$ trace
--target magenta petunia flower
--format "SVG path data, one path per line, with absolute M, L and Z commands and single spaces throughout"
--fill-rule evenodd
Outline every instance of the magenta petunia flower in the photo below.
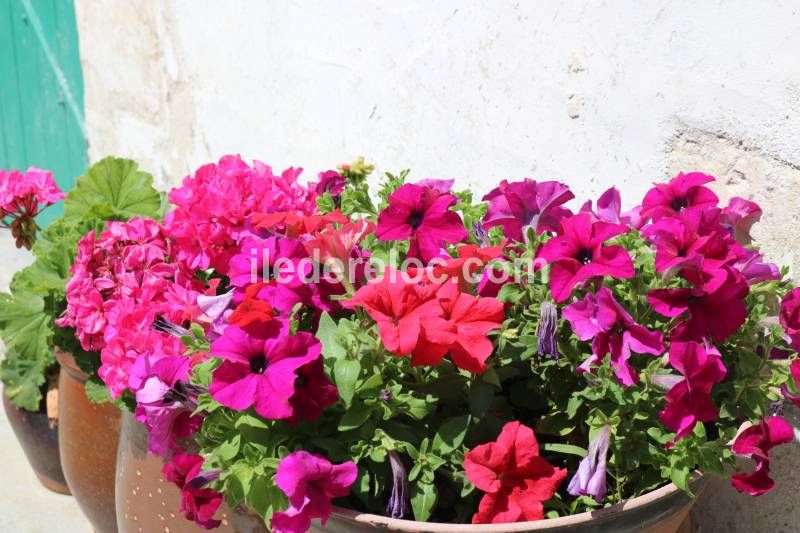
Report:
M 742 244 L 749 244 L 752 240 L 750 234 L 750 230 L 753 225 L 760 220 L 763 211 L 757 203 L 738 197 L 734 197 L 729 200 L 728 204 L 722 211 L 722 224 L 728 228 L 735 239 Z
M 324 457 L 303 451 L 298 451 L 285 456 L 278 466 L 275 478 L 275 483 L 289 499 L 289 506 L 287 510 L 274 513 L 270 525 L 274 533 L 304 533 L 310 528 L 312 520 L 319 519 L 324 526 L 332 511 L 331 499 L 347 496 L 357 476 L 357 467 L 351 460 L 341 464 L 333 464 Z
M 684 341 L 702 341 L 705 337 L 719 343 L 724 341 L 738 330 L 745 321 L 748 313 L 744 301 L 749 291 L 747 283 L 739 273 L 727 267 L 719 271 L 725 274 L 724 282 L 720 283 L 714 282 L 713 288 L 706 286 L 691 288 L 663 289 L 655 289 L 648 292 L 647 299 L 658 313 L 669 318 L 674 318 L 687 313 L 688 317 L 677 325 L 670 333 L 670 339 Z
M 732 451 L 736 454 L 749 457 L 757 464 L 754 471 L 750 473 L 740 473 L 732 476 L 732 485 L 740 492 L 746 493 L 752 496 L 759 496 L 772 490 L 776 484 L 769 476 L 770 459 L 769 451 L 777 445 L 791 443 L 794 439 L 794 431 L 791 425 L 781 417 L 774 416 L 763 420 L 760 424 L 750 426 L 739 433 L 732 446 Z
M 425 262 L 442 255 L 443 248 L 448 244 L 454 244 L 465 240 L 468 234 L 460 216 L 449 209 L 458 202 L 457 198 L 449 192 L 442 192 L 443 188 L 438 185 L 436 188 L 417 184 L 404 184 L 388 197 L 389 206 L 379 213 L 377 226 L 375 234 L 381 241 L 410 239 L 409 257 L 417 258 Z
M 149 434 L 148 448 L 151 453 L 165 457 L 176 447 L 176 440 L 187 438 L 198 430 L 202 421 L 201 416 L 191 416 L 197 406 L 196 400 L 200 389 L 188 383 L 190 368 L 190 360 L 183 356 L 168 356 L 155 361 L 146 372 L 146 376 L 142 379 L 143 385 L 136 393 L 137 406 L 135 412 L 136 419 L 147 427 Z M 147 355 L 141 355 L 141 359 L 147 359 Z
M 592 214 L 595 219 L 605 222 L 615 224 L 623 224 L 639 229 L 643 225 L 642 220 L 639 214 L 641 209 L 640 207 L 636 207 L 626 212 L 622 212 L 621 207 L 621 196 L 619 191 L 615 187 L 611 187 L 604 192 L 597 200 L 596 209 L 593 209 L 591 200 L 586 201 L 579 211 Z
M 235 302 L 240 303 L 244 298 L 244 289 L 249 285 L 256 283 L 263 283 L 263 287 L 258 293 L 258 298 L 267 302 L 275 309 L 287 314 L 299 303 L 311 303 L 313 294 L 310 285 L 304 280 L 309 278 L 313 267 L 302 243 L 295 239 L 275 236 L 265 239 L 249 238 L 242 243 L 240 251 L 232 257 L 229 267 L 229 276 L 232 284 L 236 287 Z
M 564 318 L 570 322 L 575 333 L 582 341 L 592 340 L 592 355 L 578 367 L 582 371 L 590 371 L 592 366 L 601 362 L 605 354 L 611 354 L 611 364 L 619 381 L 626 386 L 632 385 L 638 381 L 637 372 L 628 362 L 633 352 L 644 354 L 661 355 L 665 350 L 662 334 L 656 331 L 651 331 L 635 322 L 631 316 L 615 299 L 610 289 L 603 287 L 598 291 L 596 296 L 590 293 L 585 296 L 583 300 L 575 302 L 566 307 L 563 312 Z
M 312 334 L 305 332 L 289 335 L 287 323 L 275 319 L 247 330 L 231 325 L 226 328 L 224 334 L 211 345 L 211 354 L 225 360 L 215 371 L 209 389 L 212 398 L 231 409 L 243 410 L 253 406 L 260 415 L 269 419 L 289 419 L 302 415 L 296 412 L 292 399 L 297 392 L 300 369 L 321 358 L 321 344 Z M 304 398 L 309 391 L 301 391 Z
M 781 303 L 780 313 L 779 317 L 780 323 L 787 335 L 791 346 L 797 351 L 800 351 L 800 288 L 794 288 L 785 295 Z
M 779 268 L 776 264 L 772 263 L 763 262 L 763 254 L 754 249 L 746 248 L 743 254 L 732 266 L 741 273 L 749 285 L 753 285 L 761 282 L 779 280 L 783 278 Z
M 219 472 L 200 472 L 204 462 L 203 457 L 191 454 L 175 453 L 164 466 L 162 471 L 166 480 L 176 485 L 181 490 L 181 503 L 180 510 L 188 520 L 194 521 L 197 525 L 205 529 L 213 529 L 221 525 L 221 520 L 213 518 L 222 503 L 223 497 L 219 492 L 205 486 L 212 480 L 219 476 Z
M 646 193 L 642 205 L 641 216 L 655 220 L 666 217 L 674 216 L 686 209 L 692 208 L 703 209 L 717 206 L 719 199 L 710 189 L 703 185 L 715 181 L 715 177 L 698 172 L 693 172 L 686 174 L 680 173 L 669 182 L 657 184 Z
M 681 373 L 685 377 L 672 386 L 666 395 L 667 404 L 659 416 L 665 426 L 677 434 L 668 447 L 692 432 L 696 423 L 715 420 L 719 414 L 711 399 L 710 394 L 714 384 L 721 382 L 725 377 L 727 370 L 717 349 L 711 345 L 705 345 L 695 342 L 673 342 L 670 348 L 669 359 L 670 365 Z
M 622 225 L 609 224 L 604 222 L 592 222 L 590 214 L 582 213 L 573 216 L 562 221 L 562 233 L 546 242 L 539 250 L 538 257 L 551 264 L 550 279 L 551 294 L 557 303 L 567 299 L 576 285 L 592 278 L 607 276 L 619 279 L 627 279 L 633 277 L 635 272 L 631 258 L 623 247 L 618 245 L 604 246 L 607 240 L 627 232 L 628 228 Z
M 561 220 L 572 215 L 570 210 L 561 206 L 575 197 L 565 184 L 554 181 L 537 182 L 527 178 L 522 181 L 509 183 L 505 180 L 496 188 L 482 198 L 490 203 L 482 224 L 487 228 L 502 225 L 506 238 L 520 242 L 525 241 L 527 229 L 532 228 L 538 234 L 547 231 L 558 232 Z
M 318 174 L 319 181 L 315 184 L 309 184 L 314 187 L 316 194 L 321 195 L 328 193 L 335 197 L 340 195 L 344 190 L 346 182 L 345 178 L 338 172 L 334 170 L 328 170 Z

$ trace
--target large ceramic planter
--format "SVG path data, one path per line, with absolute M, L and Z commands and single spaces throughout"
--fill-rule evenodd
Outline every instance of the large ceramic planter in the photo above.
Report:
M 66 481 L 81 510 L 93 527 L 96 533 L 113 533 L 117 531 L 114 494 L 116 457 L 119 434 L 120 412 L 114 404 L 93 404 L 87 398 L 85 392 L 86 375 L 76 365 L 72 355 L 56 350 L 56 356 L 62 366 L 59 381 L 59 403 L 60 457 Z
M 46 412 L 33 412 L 18 408 L 11 403 L 3 393 L 3 404 L 8 421 L 30 464 L 41 484 L 49 490 L 62 494 L 70 494 L 65 480 L 60 461 L 58 427 L 52 424 Z
M 671 484 L 662 488 L 606 509 L 553 519 L 522 523 L 483 525 L 424 523 L 405 520 L 399 520 L 337 508 L 324 527 L 317 523 L 312 526 L 311 532 L 344 533 L 363 533 L 379 531 L 389 531 L 407 533 L 516 533 L 529 532 L 568 533 L 631 533 L 635 532 L 658 533 L 690 533 L 688 518 L 694 501 L 675 485 Z M 701 490 L 704 482 L 702 478 L 694 483 L 693 488 L 696 494 Z
M 487 525 L 424 523 L 402 520 L 337 508 L 323 527 L 316 521 L 310 530 L 315 533 L 363 533 L 392 531 L 406 533 L 516 533 L 540 531 L 555 533 L 625 533 L 629 532 L 664 533 L 689 533 L 687 519 L 694 501 L 673 484 L 607 509 L 554 519 L 523 523 Z M 124 413 L 117 463 L 116 508 L 120 533 L 158 532 L 181 533 L 197 533 L 204 531 L 184 518 L 178 511 L 180 504 L 180 492 L 175 486 L 163 480 L 162 471 L 163 463 L 162 458 L 147 453 L 147 431 L 130 413 Z M 226 509 L 217 516 L 223 523 L 216 531 L 227 533 L 267 533 L 267 529 L 259 518 L 237 509 L 234 513 Z M 704 480 L 700 479 L 692 485 L 696 494 L 702 490 Z
M 206 531 L 188 520 L 179 512 L 180 504 L 180 491 L 174 484 L 164 481 L 162 473 L 163 463 L 162 458 L 148 453 L 147 447 L 148 434 L 146 428 L 134 419 L 132 414 L 125 412 L 122 416 L 121 436 L 117 456 L 116 479 L 116 510 L 119 533 L 167 533 L 197 533 Z M 222 525 L 213 531 L 221 533 L 231 533 L 235 531 L 229 523 L 227 510 L 219 512 L 217 518 L 222 521 Z

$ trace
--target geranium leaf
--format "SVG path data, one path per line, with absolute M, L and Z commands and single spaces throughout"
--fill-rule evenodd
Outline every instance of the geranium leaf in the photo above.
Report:
M 138 164 L 131 160 L 112 157 L 106 157 L 89 168 L 86 173 L 78 178 L 75 187 L 67 196 L 65 203 L 65 218 L 74 219 L 91 217 L 105 219 L 127 219 L 133 216 L 139 216 L 158 218 L 162 198 L 152 185 L 153 180 L 151 175 L 138 169 Z
M 42 399 L 41 388 L 45 381 L 45 373 L 49 365 L 44 359 L 30 359 L 22 357 L 14 348 L 7 348 L 4 359 L 0 364 L 0 376 L 5 386 L 4 393 L 11 403 L 19 408 L 31 411 L 38 411 Z

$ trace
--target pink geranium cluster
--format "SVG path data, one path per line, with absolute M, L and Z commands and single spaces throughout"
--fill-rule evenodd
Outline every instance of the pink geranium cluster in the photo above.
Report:
M 109 388 L 113 397 L 118 397 L 126 390 L 136 391 L 141 382 L 142 370 L 136 371 L 137 366 L 147 367 L 163 356 L 182 354 L 183 347 L 178 339 L 153 330 L 150 325 L 160 316 L 177 323 L 196 318 L 200 313 L 196 300 L 202 285 L 182 264 L 172 262 L 171 247 L 165 228 L 157 222 L 148 219 L 134 218 L 127 222 L 109 222 L 106 229 L 97 236 L 92 231 L 81 239 L 67 290 L 67 310 L 57 322 L 60 327 L 74 327 L 84 350 L 101 352 L 101 364 L 99 375 Z
M 34 218 L 45 208 L 65 198 L 65 196 L 54 180 L 51 172 L 34 167 L 30 167 L 25 173 L 15 170 L 0 170 L 0 224 L 11 229 L 17 248 L 24 247 L 30 249 L 36 237 L 37 226 Z
M 226 274 L 228 267 L 228 262 L 237 249 L 237 245 L 243 237 L 251 232 L 250 216 L 256 213 L 290 212 L 301 215 L 311 215 L 315 210 L 315 192 L 297 183 L 302 168 L 288 168 L 278 175 L 274 174 L 272 168 L 258 161 L 250 166 L 237 155 L 229 155 L 221 158 L 217 164 L 211 163 L 200 167 L 193 176 L 186 176 L 181 187 L 172 190 L 169 197 L 175 209 L 168 214 L 165 221 L 177 248 L 177 258 L 188 267 L 194 269 L 206 269 L 212 266 L 221 274 Z

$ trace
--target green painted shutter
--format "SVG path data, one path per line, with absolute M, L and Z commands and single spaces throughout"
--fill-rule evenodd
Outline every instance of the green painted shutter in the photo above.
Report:
M 66 191 L 74 185 L 75 178 L 84 172 L 87 165 L 87 146 L 83 114 L 83 81 L 80 63 L 77 28 L 73 0 L 0 0 L 0 168 L 25 170 L 29 165 L 51 170 L 62 189 Z M 62 205 L 50 207 L 39 222 L 46 223 L 63 211 Z

